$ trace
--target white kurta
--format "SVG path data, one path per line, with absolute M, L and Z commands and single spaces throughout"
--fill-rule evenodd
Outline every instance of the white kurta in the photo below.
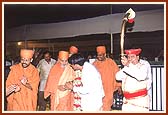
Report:
M 147 89 L 149 80 L 148 75 L 148 66 L 147 68 L 146 64 L 139 62 L 141 63 L 135 64 L 137 65 L 129 64 L 128 68 L 127 66 L 126 66 L 118 72 L 117 71 L 116 78 L 118 80 L 122 80 L 122 88 L 123 92 L 126 92 L 133 93 L 143 89 Z M 149 107 L 149 96 L 147 95 L 145 96 L 141 96 L 129 99 L 126 99 L 124 96 L 123 102 L 124 102 L 122 107 L 122 111 L 129 111 L 127 112 L 134 111 L 150 111 L 144 107 Z M 130 75 L 134 77 L 136 78 L 133 78 L 125 74 L 124 71 Z
M 104 98 L 104 91 L 103 89 L 101 77 L 99 73 L 94 66 L 87 62 L 85 62 L 83 66 L 81 81 L 83 85 L 83 87 L 75 87 L 73 88 L 74 92 L 78 92 L 81 98 L 81 107 L 83 111 L 100 111 L 103 104 L 102 101 L 103 96 Z
M 56 62 L 56 60 L 51 58 L 51 60 L 48 64 L 47 60 L 46 62 L 45 59 L 40 60 L 39 64 L 37 66 L 38 70 L 40 74 L 40 82 L 39 91 L 44 91 L 44 90 L 47 80 L 50 70 L 52 67 Z
M 147 87 L 149 98 L 149 108 L 152 109 L 152 82 L 153 80 L 151 71 L 151 67 L 148 61 L 147 61 L 140 59 L 140 63 L 145 65 L 147 69 L 147 78 L 148 82 Z
M 97 59 L 89 59 L 89 63 L 93 64 L 93 62 Z

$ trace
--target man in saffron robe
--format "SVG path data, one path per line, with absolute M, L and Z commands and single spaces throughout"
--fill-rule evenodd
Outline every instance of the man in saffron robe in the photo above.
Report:
M 50 96 L 51 107 L 51 111 L 72 111 L 73 109 L 73 92 L 72 94 L 71 90 L 67 90 L 65 87 L 65 83 L 73 80 L 75 76 L 73 69 L 70 66 L 68 62 L 69 54 L 68 52 L 64 51 L 59 51 L 58 60 L 56 64 L 52 67 L 50 72 L 49 75 L 44 92 L 44 98 L 48 98 L 46 97 Z
M 10 92 L 11 94 L 8 93 L 7 102 L 8 100 L 7 109 L 9 111 L 34 111 L 36 110 L 37 100 L 37 96 L 39 80 L 39 75 L 38 71 L 31 63 L 34 52 L 33 50 L 22 49 L 20 52 L 21 60 L 22 61 L 18 64 L 11 66 L 11 70 L 7 79 L 6 84 L 6 88 L 13 86 L 15 87 L 13 91 Z
M 97 58 L 95 62 L 93 64 L 97 69 L 100 72 L 102 81 L 103 87 L 105 93 L 105 97 L 103 99 L 103 111 L 110 111 L 111 109 L 111 108 L 113 101 L 113 92 L 118 89 L 121 85 L 121 83 L 117 83 L 116 78 L 115 80 L 115 75 L 119 70 L 119 68 L 117 64 L 110 58 L 106 58 L 106 47 L 104 46 L 99 46 L 96 48 L 97 52 Z

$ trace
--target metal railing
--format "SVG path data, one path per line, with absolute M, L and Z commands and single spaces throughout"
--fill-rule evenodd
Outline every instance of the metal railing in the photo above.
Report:
M 153 82 L 152 83 L 152 87 L 151 91 L 152 97 L 150 104 L 150 110 L 153 111 L 164 111 L 166 103 L 165 97 L 166 95 L 166 78 L 165 74 L 164 67 L 163 65 L 151 65 L 151 70 Z

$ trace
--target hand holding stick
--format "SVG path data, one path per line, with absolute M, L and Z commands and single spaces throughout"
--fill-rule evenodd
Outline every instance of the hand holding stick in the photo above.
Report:
M 124 56 L 123 57 L 122 55 L 121 60 L 122 65 L 127 66 L 129 66 L 129 62 L 127 58 Z
M 130 8 L 125 14 L 123 18 L 121 28 L 120 41 L 120 46 L 121 54 L 120 54 L 122 59 L 122 57 L 125 57 L 124 50 L 124 38 L 125 34 L 124 36 L 125 32 L 126 29 L 125 28 L 127 22 L 129 22 L 129 20 L 133 20 L 135 17 L 135 12 Z

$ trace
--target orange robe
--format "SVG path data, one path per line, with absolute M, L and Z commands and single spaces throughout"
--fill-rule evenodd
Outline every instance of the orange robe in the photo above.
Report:
M 13 93 L 7 97 L 8 104 L 7 105 L 7 110 L 10 111 L 34 111 L 36 110 L 37 100 L 37 95 L 39 80 L 39 74 L 37 69 L 32 65 L 30 64 L 25 70 L 22 66 L 20 62 L 19 64 L 13 65 L 11 68 L 11 70 L 8 77 L 6 81 L 6 88 L 11 85 L 14 84 L 18 84 L 20 87 L 21 88 L 19 92 Z M 22 85 L 20 80 L 23 76 L 27 77 L 28 81 L 32 88 L 32 90 L 29 89 L 23 85 Z
M 108 58 L 107 57 L 105 61 L 100 61 L 96 60 L 93 64 L 97 69 L 100 72 L 103 86 L 105 94 L 105 97 L 103 99 L 103 111 L 110 111 L 111 109 L 111 108 L 113 101 L 113 93 L 117 88 L 117 87 L 121 86 L 121 83 L 117 83 L 115 78 L 115 74 L 119 71 L 119 67 L 118 66 L 112 59 Z
M 61 91 L 58 89 L 58 85 L 65 85 L 66 82 L 74 80 L 75 74 L 72 68 L 68 65 L 65 69 L 61 68 L 61 66 L 59 62 L 57 62 L 52 68 L 50 71 L 49 75 L 44 92 L 44 98 L 46 98 L 50 95 L 52 96 L 50 97 L 51 103 L 51 110 L 54 111 L 72 111 L 73 109 L 73 92 L 69 91 L 71 90 Z

